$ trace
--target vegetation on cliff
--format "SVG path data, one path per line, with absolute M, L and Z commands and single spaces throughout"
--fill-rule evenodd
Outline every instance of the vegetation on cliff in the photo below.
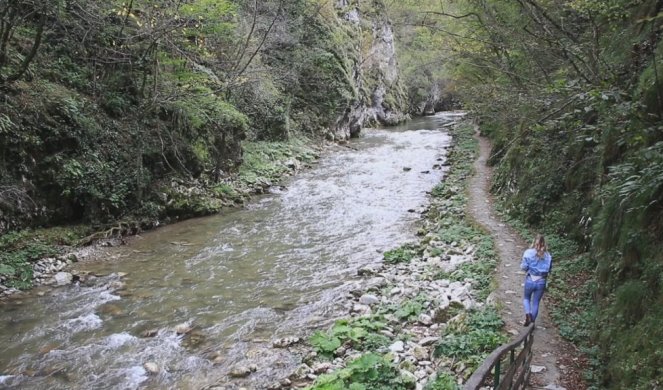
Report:
M 273 1 L 236 0 L 175 2 L 151 0 L 117 0 L 100 2 L 85 0 L 19 0 L 0 3 L 0 234 L 27 228 L 75 224 L 88 225 L 83 234 L 101 231 L 114 235 L 132 232 L 172 219 L 209 214 L 241 202 L 247 193 L 258 192 L 282 174 L 313 158 L 316 153 L 303 147 L 303 139 L 342 138 L 358 133 L 362 126 L 376 121 L 398 122 L 405 103 L 393 50 L 385 43 L 391 29 L 380 1 L 360 4 L 317 0 Z M 31 256 L 18 256 L 0 270 L 0 275 L 17 276 Z M 1 246 L 5 252 L 16 250 L 10 244 Z

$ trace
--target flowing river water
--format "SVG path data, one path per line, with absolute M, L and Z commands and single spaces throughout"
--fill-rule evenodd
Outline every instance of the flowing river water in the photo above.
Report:
M 262 388 L 287 375 L 300 363 L 301 356 L 271 346 L 276 337 L 309 335 L 312 328 L 330 324 L 359 268 L 382 260 L 381 252 L 413 238 L 419 216 L 412 211 L 426 205 L 428 192 L 443 178 L 442 162 L 451 139 L 442 128 L 459 117 L 454 113 L 441 113 L 436 116 L 416 119 L 402 126 L 388 129 L 366 129 L 360 138 L 323 156 L 314 167 L 285 182 L 285 189 L 256 198 L 244 208 L 224 214 L 177 223 L 137 237 L 129 245 L 105 250 L 100 261 L 76 264 L 76 268 L 98 275 L 94 283 L 37 290 L 3 307 L 0 317 L 0 388 L 39 389 L 199 389 L 215 384 L 226 384 L 228 388 Z M 253 364 L 259 369 L 248 378 L 238 381 L 229 379 L 228 372 L 235 366 Z M 147 372 L 145 363 L 158 367 L 158 373 Z

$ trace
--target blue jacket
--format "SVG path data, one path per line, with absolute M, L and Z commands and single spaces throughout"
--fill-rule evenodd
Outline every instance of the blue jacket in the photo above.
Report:
M 549 252 L 546 251 L 543 256 L 543 258 L 539 258 L 535 249 L 531 248 L 526 250 L 523 254 L 521 265 L 521 269 L 527 272 L 529 275 L 546 277 L 551 270 L 552 262 L 552 257 Z

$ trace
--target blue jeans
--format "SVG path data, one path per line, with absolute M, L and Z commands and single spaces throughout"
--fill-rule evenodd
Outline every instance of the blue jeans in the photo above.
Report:
M 544 293 L 546 285 L 546 279 L 540 279 L 536 281 L 532 281 L 528 275 L 525 280 L 523 303 L 525 312 L 527 314 L 531 314 L 532 320 L 533 322 L 537 317 L 539 308 L 539 304 L 542 297 Z

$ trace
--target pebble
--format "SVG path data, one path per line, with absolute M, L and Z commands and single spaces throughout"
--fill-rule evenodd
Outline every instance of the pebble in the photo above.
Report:
M 252 367 L 246 366 L 239 366 L 241 367 L 236 367 L 232 369 L 230 373 L 229 372 L 230 377 L 237 378 L 243 378 L 248 377 L 251 373 L 256 371 L 257 370 L 252 370 Z
M 437 342 L 440 339 L 437 337 L 426 337 L 419 341 L 419 343 L 420 345 L 425 346 L 429 346 Z
M 302 340 L 298 337 L 290 336 L 289 337 L 285 337 L 280 339 L 275 340 L 272 344 L 274 348 L 285 348 L 289 346 L 293 345 L 301 341 Z
M 404 350 L 404 342 L 399 340 L 389 346 L 389 350 L 392 352 L 403 352 Z
M 432 324 L 433 322 L 431 316 L 422 313 L 422 314 L 419 315 L 418 320 L 421 324 L 428 326 Z
M 545 366 L 531 365 L 530 368 L 531 372 L 534 373 L 540 373 L 546 370 L 546 368 Z

